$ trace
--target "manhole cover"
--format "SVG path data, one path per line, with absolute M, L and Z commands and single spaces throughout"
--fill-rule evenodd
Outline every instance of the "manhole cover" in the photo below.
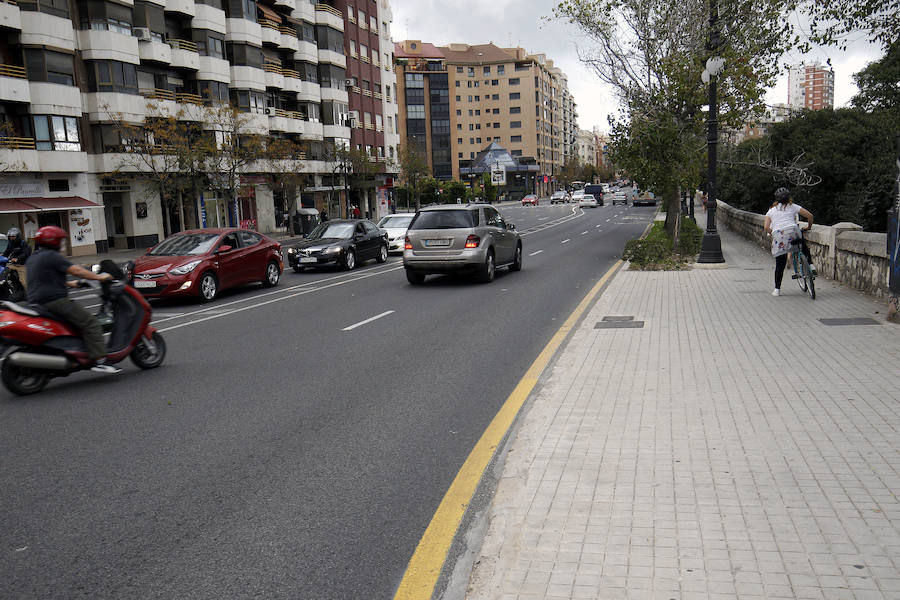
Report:
M 643 328 L 645 322 L 641 321 L 628 320 L 630 321 L 601 321 L 596 323 L 594 329 L 600 329 L 625 328 Z
M 601 321 L 608 322 L 613 322 L 632 321 L 634 320 L 634 316 L 604 316 Z
M 879 322 L 871 318 L 862 318 L 859 317 L 855 318 L 826 318 L 818 319 L 821 323 L 827 326 L 861 325 L 879 325 Z

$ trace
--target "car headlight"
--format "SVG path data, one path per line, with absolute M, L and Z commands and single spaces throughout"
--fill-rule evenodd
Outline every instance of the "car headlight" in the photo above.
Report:
M 288 254 L 294 254 L 295 252 L 294 248 L 289 248 L 287 251 Z
M 191 262 L 190 262 L 171 270 L 169 273 L 175 275 L 184 275 L 194 270 L 203 260 L 196 260 Z
M 342 248 L 334 246 L 336 247 L 328 247 L 323 249 L 322 252 L 324 254 L 331 254 L 338 253 L 342 250 L 340 249 Z

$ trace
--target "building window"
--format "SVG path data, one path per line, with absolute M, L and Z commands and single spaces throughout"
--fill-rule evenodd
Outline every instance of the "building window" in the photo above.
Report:
M 343 41 L 343 33 L 334 29 L 323 25 L 317 25 L 316 29 L 318 46 L 319 50 L 330 50 L 338 54 L 343 55 L 344 48 Z
M 497 79 L 493 80 L 492 81 L 491 85 L 495 86 L 499 85 L 499 80 L 495 80 Z
M 468 67 L 467 70 L 467 76 L 469 77 L 473 77 L 475 76 L 475 72 L 474 67 Z
M 483 74 L 488 75 L 491 73 L 491 67 L 489 66 L 484 66 L 483 69 Z
M 496 122 L 492 125 L 494 125 L 494 128 L 500 128 L 500 123 L 498 122 Z
M 21 10 L 41 12 L 47 14 L 64 18 L 69 18 L 68 0 L 28 0 L 17 3 Z
M 522 141 L 522 136 L 520 135 L 513 135 L 515 136 L 511 136 L 510 141 L 513 143 Z
M 75 86 L 74 73 L 74 62 L 73 55 L 41 49 L 26 48 L 24 51 L 27 76 L 30 81 L 54 83 L 71 86 Z
M 476 139 L 476 143 L 479 144 L 483 143 L 482 142 L 482 138 L 478 137 Z
M 88 78 L 88 89 L 92 92 L 114 92 L 130 94 L 138 94 L 137 76 L 136 65 L 117 61 L 101 60 L 85 61 Z
M 510 78 L 509 80 L 509 84 L 512 85 L 519 85 L 520 83 L 520 79 L 518 78 Z
M 510 153 L 511 156 L 522 156 L 522 150 L 518 149 L 520 150 L 511 150 Z
M 494 136 L 493 141 L 499 143 L 501 139 L 500 137 L 495 137 Z
M 510 107 L 510 114 L 520 114 L 521 112 L 521 107 Z
M 410 119 L 425 119 L 425 105 L 411 105 L 407 107 L 407 117 Z
M 510 128 L 521 128 L 521 121 L 511 121 L 510 124 Z
M 25 123 L 28 137 L 34 137 L 37 150 L 69 151 L 81 151 L 80 138 L 78 128 L 78 121 L 76 117 L 49 115 L 29 115 Z
M 455 87 L 460 87 L 460 82 L 461 81 L 457 80 L 455 82 Z
M 377 33 L 378 30 L 377 25 L 377 21 L 375 17 L 375 16 L 370 15 L 369 20 L 369 24 L 370 30 Z
M 132 30 L 133 14 L 131 7 L 100 0 L 79 0 L 78 5 L 80 16 L 79 28 L 83 30 L 91 29 L 112 31 L 126 35 L 131 35 Z
M 463 153 L 461 152 L 458 153 L 458 158 L 462 159 L 463 157 Z
M 474 97 L 474 101 L 476 102 L 480 101 L 480 97 L 481 96 L 477 95 L 475 96 Z
M 520 93 L 516 92 L 517 93 L 510 93 L 509 95 L 509 99 L 512 100 L 516 100 L 520 99 Z
M 500 114 L 500 109 L 498 108 L 494 108 L 493 110 L 493 114 Z
M 463 67 L 461 66 L 457 66 L 456 68 L 456 72 L 459 73 L 463 73 Z

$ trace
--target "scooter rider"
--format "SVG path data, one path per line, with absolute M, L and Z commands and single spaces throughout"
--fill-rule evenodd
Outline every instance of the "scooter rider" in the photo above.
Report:
M 105 362 L 106 348 L 100 323 L 90 312 L 69 298 L 67 287 L 76 287 L 77 283 L 73 281 L 66 282 L 66 274 L 85 279 L 104 281 L 111 280 L 112 276 L 107 273 L 97 274 L 69 262 L 60 252 L 61 244 L 67 237 L 66 231 L 56 226 L 43 226 L 35 234 L 35 243 L 38 248 L 28 261 L 29 275 L 29 285 L 27 291 L 27 299 L 30 303 L 39 304 L 80 329 L 89 357 L 93 362 L 92 371 L 104 373 L 117 373 L 122 370 Z
M 23 287 L 26 287 L 26 273 L 24 265 L 31 253 L 31 248 L 22 238 L 20 230 L 16 227 L 12 227 L 6 232 L 8 244 L 2 255 L 9 259 L 8 268 L 15 270 L 18 274 Z

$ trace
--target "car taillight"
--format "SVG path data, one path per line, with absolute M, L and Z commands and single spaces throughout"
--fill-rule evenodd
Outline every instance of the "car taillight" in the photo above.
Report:
M 407 250 L 412 250 L 412 245 L 410 240 L 408 236 L 405 236 L 404 249 Z
M 480 237 L 473 235 L 469 235 L 466 240 L 465 244 L 465 248 L 477 248 L 480 242 Z

